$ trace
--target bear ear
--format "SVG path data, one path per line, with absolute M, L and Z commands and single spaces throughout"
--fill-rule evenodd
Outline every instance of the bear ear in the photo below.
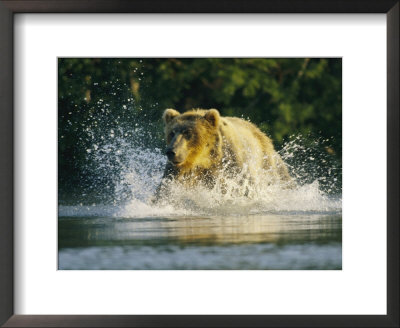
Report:
M 220 115 L 217 109 L 211 109 L 207 111 L 204 117 L 213 127 L 217 127 L 219 125 Z
M 179 112 L 173 109 L 166 109 L 164 112 L 162 117 L 165 124 L 168 124 L 172 119 L 180 114 Z

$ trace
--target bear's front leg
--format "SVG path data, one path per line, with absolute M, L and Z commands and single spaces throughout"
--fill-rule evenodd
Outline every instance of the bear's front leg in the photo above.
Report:
M 151 199 L 151 203 L 153 204 L 157 204 L 158 203 L 162 200 L 165 195 L 169 195 L 170 184 L 171 180 L 172 182 L 178 174 L 178 171 L 176 167 L 169 162 L 167 162 L 162 179 L 153 196 Z

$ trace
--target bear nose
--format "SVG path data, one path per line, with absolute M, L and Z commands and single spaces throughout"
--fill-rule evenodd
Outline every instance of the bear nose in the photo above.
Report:
M 174 151 L 171 149 L 167 149 L 166 152 L 166 154 L 169 160 L 172 160 L 175 156 L 176 155 Z

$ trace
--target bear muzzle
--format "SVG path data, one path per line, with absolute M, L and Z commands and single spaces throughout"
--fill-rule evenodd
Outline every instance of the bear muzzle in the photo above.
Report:
M 175 151 L 171 148 L 167 148 L 166 153 L 167 156 L 169 161 L 174 164 L 177 165 L 183 162 L 183 158 L 182 160 L 181 156 L 178 156 Z

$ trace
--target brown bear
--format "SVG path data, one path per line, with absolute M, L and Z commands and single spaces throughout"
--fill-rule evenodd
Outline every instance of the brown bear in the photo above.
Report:
M 236 117 L 222 117 L 216 109 L 205 110 L 201 109 L 194 109 L 181 114 L 176 109 L 166 109 L 163 115 L 163 120 L 165 127 L 165 136 L 167 145 L 166 154 L 168 158 L 162 181 L 156 192 L 156 198 L 161 197 L 161 192 L 168 185 L 168 181 L 172 180 L 180 182 L 184 185 L 190 187 L 200 184 L 212 188 L 217 178 L 232 177 L 240 174 L 241 178 L 254 182 L 260 174 L 269 175 L 271 183 L 282 181 L 291 182 L 291 178 L 285 165 L 279 154 L 275 151 L 271 140 L 252 123 Z

